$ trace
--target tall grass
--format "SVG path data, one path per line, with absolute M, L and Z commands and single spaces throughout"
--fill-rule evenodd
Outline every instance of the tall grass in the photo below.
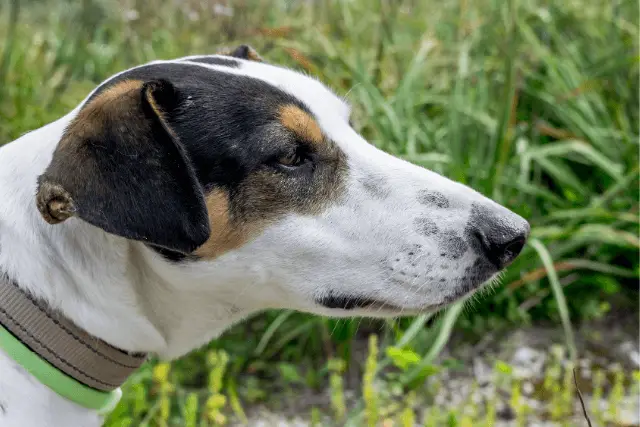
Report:
M 497 324 L 544 319 L 563 322 L 571 344 L 571 322 L 602 315 L 622 295 L 637 299 L 638 267 L 638 137 L 639 127 L 638 6 L 635 0 L 618 0 L 611 2 L 548 0 L 525 1 L 341 0 L 294 2 L 273 0 L 224 2 L 186 0 L 170 2 L 131 0 L 87 0 L 81 2 L 14 0 L 0 6 L 0 143 L 7 142 L 66 113 L 102 79 L 129 66 L 154 59 L 215 52 L 220 47 L 249 42 L 268 60 L 313 73 L 353 104 L 355 127 L 373 144 L 389 152 L 463 182 L 521 214 L 531 222 L 534 244 L 527 247 L 492 294 L 457 306 L 435 320 L 424 317 L 386 322 L 381 339 L 424 354 L 423 366 L 430 364 L 456 325 L 477 335 Z M 266 368 L 260 362 L 274 359 L 321 364 L 324 357 L 337 356 L 349 360 L 356 331 L 380 327 L 379 322 L 331 320 L 294 313 L 267 313 L 233 329 L 210 347 L 224 347 L 237 358 L 229 368 L 233 373 Z M 202 384 L 203 355 L 199 353 L 176 363 L 184 383 Z M 417 375 L 407 373 L 407 385 Z

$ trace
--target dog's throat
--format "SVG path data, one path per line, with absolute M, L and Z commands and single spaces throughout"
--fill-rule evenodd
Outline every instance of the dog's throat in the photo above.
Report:
M 91 335 L 20 288 L 11 280 L 0 272 L 0 348 L 35 377 L 58 394 L 85 407 L 103 412 L 112 408 L 120 396 L 120 387 L 132 373 L 146 361 L 148 355 L 140 353 L 127 353 Z

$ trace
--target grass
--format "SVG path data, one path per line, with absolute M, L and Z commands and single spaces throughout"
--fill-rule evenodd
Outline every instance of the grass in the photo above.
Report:
M 637 401 L 640 371 L 628 372 L 615 364 L 608 367 L 585 367 L 577 369 L 562 347 L 551 347 L 542 377 L 531 380 L 522 380 L 511 365 L 500 360 L 494 361 L 489 388 L 475 383 L 447 387 L 443 369 L 432 367 L 420 386 L 408 391 L 403 387 L 398 373 L 408 371 L 420 361 L 410 353 L 395 353 L 391 358 L 395 369 L 380 371 L 379 338 L 374 334 L 369 336 L 368 351 L 359 392 L 363 400 L 354 406 L 347 401 L 344 382 L 344 360 L 333 358 L 328 361 L 330 376 L 330 406 L 322 411 L 315 407 L 311 409 L 311 418 L 317 426 L 441 426 L 445 425 L 462 427 L 475 425 L 491 427 L 495 424 L 499 411 L 504 413 L 505 402 L 510 409 L 514 427 L 527 426 L 534 411 L 537 418 L 565 426 L 588 420 L 599 426 L 625 426 L 622 409 L 625 396 Z M 124 400 L 107 421 L 107 426 L 208 426 L 225 425 L 232 420 L 236 423 L 246 423 L 247 416 L 239 399 L 233 382 L 224 383 L 223 378 L 230 359 L 223 350 L 212 350 L 207 354 L 209 373 L 206 388 L 195 390 L 177 386 L 179 376 L 168 363 L 158 363 L 133 377 L 127 385 Z M 299 392 L 301 385 L 295 378 L 289 378 L 288 386 Z M 583 399 L 582 394 L 585 390 L 590 398 Z
M 530 1 L 338 0 L 295 2 L 272 0 L 240 0 L 225 8 L 221 2 L 186 0 L 170 2 L 131 0 L 102 0 L 64 1 L 11 0 L 0 5 L 0 144 L 66 114 L 101 80 L 132 65 L 155 59 L 214 52 L 220 47 L 249 42 L 269 61 L 288 65 L 319 77 L 354 105 L 354 126 L 376 146 L 476 188 L 530 220 L 533 240 L 491 294 L 453 307 L 442 315 L 383 322 L 326 319 L 290 312 L 268 312 L 236 327 L 206 348 L 172 364 L 169 375 L 175 390 L 157 388 L 151 365 L 132 381 L 133 402 L 125 405 L 133 420 L 154 420 L 169 413 L 170 424 L 192 416 L 205 402 L 208 421 L 214 424 L 223 418 L 219 406 L 239 408 L 229 391 L 236 387 L 245 400 L 261 400 L 259 388 L 228 382 L 242 374 L 291 376 L 289 380 L 317 388 L 340 370 L 326 368 L 327 359 L 351 360 L 359 337 L 378 331 L 382 348 L 393 346 L 413 353 L 420 359 L 400 375 L 399 384 L 405 390 L 414 389 L 425 377 L 455 327 L 472 339 L 497 328 L 536 321 L 562 322 L 573 355 L 572 323 L 600 317 L 613 307 L 637 310 L 638 256 L 638 171 L 639 94 L 637 2 L 630 0 L 603 2 L 547 0 Z M 208 354 L 222 349 L 233 356 L 225 365 L 224 394 L 211 385 Z M 305 377 L 297 378 L 291 366 L 310 365 Z M 378 369 L 393 365 L 393 358 L 383 351 Z M 149 396 L 172 395 L 171 399 L 158 397 L 149 409 Z

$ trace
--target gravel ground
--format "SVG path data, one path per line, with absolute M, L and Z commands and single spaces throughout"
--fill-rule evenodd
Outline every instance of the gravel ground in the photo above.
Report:
M 549 376 L 550 366 L 568 366 L 568 354 L 561 349 L 564 339 L 562 328 L 536 326 L 502 333 L 489 334 L 473 345 L 455 336 L 441 356 L 441 361 L 453 358 L 462 362 L 462 367 L 454 370 L 445 370 L 429 380 L 440 384 L 429 390 L 438 390 L 431 403 L 417 404 L 418 408 L 429 410 L 435 406 L 441 410 L 454 409 L 458 412 L 465 402 L 475 401 L 481 407 L 491 395 L 496 405 L 496 427 L 517 426 L 509 393 L 497 386 L 493 368 L 495 360 L 505 361 L 512 367 L 511 378 L 516 378 L 521 382 L 522 400 L 532 410 L 526 417 L 525 425 L 533 427 L 572 426 L 587 426 L 578 397 L 572 397 L 575 417 L 564 418 L 562 423 L 549 421 L 549 396 L 544 393 L 545 372 Z M 576 368 L 579 388 L 583 395 L 587 409 L 591 413 L 592 408 L 593 376 L 595 370 L 623 369 L 627 393 L 617 404 L 617 411 L 609 411 L 606 396 L 609 391 L 605 385 L 605 398 L 599 400 L 599 406 L 604 414 L 618 412 L 614 415 L 604 415 L 597 419 L 591 414 L 593 425 L 617 426 L 623 427 L 640 426 L 640 398 L 637 387 L 631 387 L 631 372 L 640 370 L 640 357 L 637 313 L 623 318 L 609 319 L 583 326 L 576 331 L 576 342 L 580 356 Z M 310 426 L 309 411 L 313 406 L 329 413 L 329 391 L 321 393 L 297 390 L 293 393 L 273 396 L 269 405 L 246 408 L 250 419 L 249 425 L 256 427 L 295 427 Z M 347 401 L 353 403 L 356 393 L 348 389 L 350 385 L 360 384 L 360 378 L 347 377 Z M 562 382 L 562 375 L 558 374 L 557 382 Z

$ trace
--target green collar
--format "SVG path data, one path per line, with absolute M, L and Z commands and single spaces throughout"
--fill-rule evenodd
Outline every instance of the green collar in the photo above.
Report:
M 42 383 L 61 396 L 81 406 L 105 414 L 113 410 L 119 401 L 122 394 L 120 387 L 134 371 L 138 369 L 147 359 L 147 354 L 125 352 L 89 334 L 59 312 L 52 309 L 45 303 L 19 287 L 0 272 L 0 348 L 17 363 Z
M 68 376 L 50 364 L 35 353 L 14 336 L 10 332 L 0 325 L 0 348 L 5 351 L 7 355 L 13 359 L 32 375 L 42 383 L 63 397 L 89 409 L 96 410 L 101 414 L 105 414 L 113 410 L 118 403 L 122 395 L 121 389 L 117 388 L 109 392 L 96 390 L 87 386 Z

